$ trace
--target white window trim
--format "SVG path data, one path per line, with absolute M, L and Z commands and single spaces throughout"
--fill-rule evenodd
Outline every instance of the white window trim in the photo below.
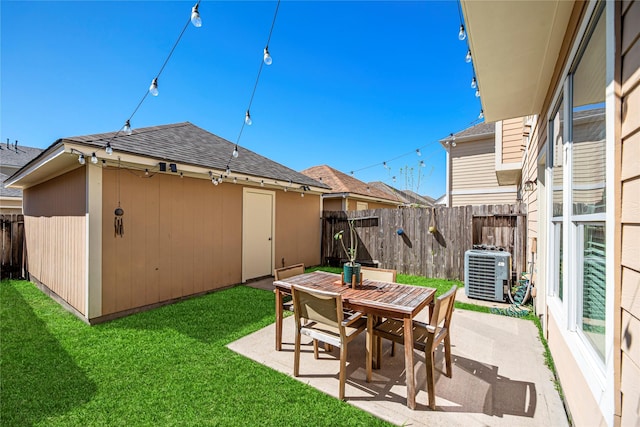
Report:
M 577 365 L 582 373 L 606 423 L 612 426 L 614 421 L 614 377 L 613 373 L 614 337 L 614 303 L 615 291 L 614 271 L 615 267 L 613 257 L 609 255 L 614 247 L 614 183 L 615 93 L 614 89 L 615 37 L 614 29 L 615 13 L 615 2 L 605 2 L 606 66 L 605 120 L 606 132 L 606 211 L 605 218 L 607 255 L 606 260 L 606 318 L 605 359 L 603 363 L 590 343 L 586 343 L 580 332 L 576 331 L 577 279 L 574 273 L 571 284 L 566 279 L 570 272 L 577 271 L 577 257 L 570 258 L 566 250 L 564 252 L 565 260 L 570 261 L 564 263 L 564 300 L 561 305 L 559 298 L 548 298 L 548 307 L 550 314 L 554 316 L 566 345 L 571 349 Z M 552 99 L 556 102 L 566 93 L 570 81 L 568 77 L 586 34 L 587 28 L 597 6 L 598 1 L 590 1 L 586 8 L 585 17 L 580 24 L 578 34 L 569 54 L 570 59 L 565 66 L 562 73 L 565 83 L 557 86 Z M 565 248 L 576 248 L 576 227 L 572 220 L 572 205 L 566 202 L 572 193 L 571 180 L 567 181 L 568 167 L 563 168 L 565 188 L 563 199 L 565 208 L 563 212 L 565 227 L 563 227 Z M 552 239 L 548 239 L 547 250 L 547 284 L 552 283 L 554 271 L 552 267 L 553 245 Z M 551 223 L 553 195 L 550 185 L 546 192 L 547 202 L 547 223 Z M 564 158 L 565 166 L 569 161 L 573 150 L 568 148 Z M 565 129 L 569 128 L 569 115 L 565 114 Z M 552 112 L 548 112 L 547 122 L 551 121 Z M 572 140 L 565 140 L 568 147 L 572 146 Z M 580 224 L 588 220 L 584 217 L 580 217 Z M 569 108 L 571 102 L 565 102 L 565 108 Z M 546 173 L 551 174 L 548 168 Z

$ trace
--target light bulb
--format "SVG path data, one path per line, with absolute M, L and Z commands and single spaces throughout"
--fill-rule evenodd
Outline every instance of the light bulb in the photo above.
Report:
M 471 88 L 473 89 L 477 88 L 477 81 L 475 77 L 473 77 L 471 81 Z
M 301 192 L 301 197 L 304 197 L 305 196 L 304 191 L 302 194 Z
M 478 118 L 478 119 L 482 119 L 484 118 L 484 114 L 483 110 L 481 110 L 479 115 Z
M 158 79 L 156 78 L 154 78 L 149 88 L 149 91 L 152 96 L 158 96 L 159 93 L 158 88 Z
M 85 163 L 85 158 L 83 154 L 80 154 L 78 158 L 78 162 L 82 165 L 86 164 Z
M 451 143 L 452 148 L 453 147 L 456 147 L 456 143 L 454 139 Z
M 212 178 L 212 184 L 216 186 L 219 184 L 217 178 Z
M 105 152 L 109 155 L 112 155 L 113 153 L 113 149 L 110 144 L 109 142 L 108 142 L 105 148 Z
M 236 146 L 233 151 L 232 156 L 235 158 L 237 158 L 239 154 L 238 151 L 237 146 Z
M 229 166 L 227 166 L 225 173 L 226 175 L 230 175 L 231 174 L 231 170 Z
M 98 159 L 95 153 L 92 153 L 91 159 L 91 163 L 96 164 L 98 163 Z
M 286 192 L 288 191 L 287 187 L 283 187 L 283 191 Z
M 420 166 L 422 167 L 426 167 L 426 166 L 423 160 L 420 161 Z
M 478 88 L 475 92 L 475 97 L 480 97 L 480 92 Z
M 416 149 L 416 152 L 417 156 L 421 156 L 422 153 L 421 153 L 420 149 Z
M 387 161 L 383 162 L 383 166 L 386 170 L 387 169 L 387 165 L 386 162 Z
M 199 4 L 196 4 L 196 5 L 192 7 L 191 19 L 191 23 L 196 27 L 198 28 L 202 26 L 202 22 L 198 9 Z
M 233 183 L 236 184 L 237 184 L 237 179 L 235 176 L 233 179 Z
M 264 64 L 267 65 L 271 65 L 273 60 L 269 53 L 268 48 L 269 47 L 265 47 L 264 50 L 264 58 L 263 56 Z
M 262 187 L 264 187 L 264 180 L 261 180 L 260 185 Z
M 459 40 L 462 41 L 466 39 L 466 34 L 465 30 L 464 25 L 460 25 L 460 28 L 458 36 Z
M 126 135 L 131 135 L 132 133 L 132 129 L 130 124 L 130 120 L 126 120 L 123 130 Z M 156 96 L 157 94 L 157 89 L 156 91 Z
M 465 60 L 466 63 L 470 63 L 472 59 L 471 51 L 469 49 L 466 55 Z
M 145 176 L 149 177 L 147 176 L 149 176 L 149 172 L 148 169 L 145 169 Z
M 252 125 L 252 119 L 251 119 L 249 110 L 247 110 L 246 113 L 245 117 L 245 121 L 246 125 Z

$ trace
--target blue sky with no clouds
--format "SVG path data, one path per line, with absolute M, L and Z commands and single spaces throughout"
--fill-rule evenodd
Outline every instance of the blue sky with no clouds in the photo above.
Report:
M 382 181 L 436 198 L 445 192 L 445 153 L 436 140 L 465 128 L 478 117 L 481 106 L 469 84 L 473 74 L 471 65 L 464 62 L 468 45 L 457 37 L 460 21 L 457 2 L 417 1 L 281 1 L 269 47 L 274 63 L 263 68 L 251 109 L 253 124 L 245 128 L 238 144 L 297 170 L 324 163 L 364 181 Z M 149 1 L 1 1 L 1 142 L 19 140 L 18 144 L 46 148 L 58 138 L 118 130 L 130 116 L 169 53 L 189 17 L 194 2 Z M 203 23 L 199 29 L 190 25 L 159 79 L 159 97 L 148 97 L 132 119 L 133 128 L 188 121 L 228 140 L 236 142 L 252 92 L 277 3 L 273 1 L 202 1 L 199 7 Z

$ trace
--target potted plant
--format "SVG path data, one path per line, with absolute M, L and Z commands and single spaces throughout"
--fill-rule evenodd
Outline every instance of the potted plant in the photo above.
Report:
M 346 246 L 344 240 L 344 230 L 337 232 L 334 236 L 334 240 L 339 240 L 346 255 L 348 260 L 343 266 L 343 282 L 351 283 L 354 288 L 355 284 L 360 282 L 360 264 L 356 262 L 357 250 L 357 246 L 358 242 L 354 224 L 355 219 L 348 220 L 349 230 L 349 247 Z M 353 281 L 355 275 L 355 283 Z

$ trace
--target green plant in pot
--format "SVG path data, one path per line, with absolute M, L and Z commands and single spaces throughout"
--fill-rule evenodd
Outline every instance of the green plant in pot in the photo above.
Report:
M 347 283 L 352 283 L 352 286 L 360 282 L 360 264 L 356 262 L 357 250 L 357 246 L 358 242 L 354 224 L 354 219 L 348 221 L 349 229 L 349 247 L 346 246 L 344 240 L 344 230 L 337 232 L 334 236 L 334 240 L 339 240 L 348 260 L 343 266 L 343 281 Z M 355 282 L 352 281 L 355 274 Z

